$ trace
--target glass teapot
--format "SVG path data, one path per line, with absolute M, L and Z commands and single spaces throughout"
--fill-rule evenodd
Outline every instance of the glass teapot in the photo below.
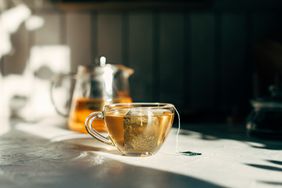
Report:
M 282 89 L 275 86 L 270 86 L 271 96 L 269 97 L 259 98 L 251 101 L 252 107 L 253 105 L 253 109 L 248 118 L 246 127 L 249 135 L 265 139 L 282 140 Z
M 77 73 L 74 75 L 69 75 L 59 76 L 52 82 L 51 87 L 51 100 L 57 112 L 61 115 L 68 117 L 68 125 L 69 129 L 80 132 L 86 133 L 86 130 L 84 124 L 86 117 L 91 113 L 95 111 L 102 111 L 104 106 L 104 105 L 114 103 L 128 103 L 132 102 L 129 91 L 129 85 L 128 78 L 134 73 L 133 69 L 126 67 L 122 65 L 118 65 L 106 64 L 106 57 L 101 57 L 98 65 L 91 65 L 87 66 L 79 65 Z M 69 107 L 63 111 L 57 104 L 58 104 L 59 99 L 55 97 L 55 89 L 57 84 L 62 82 L 66 78 L 70 78 L 72 87 L 70 87 L 70 102 L 66 102 L 65 104 L 69 103 L 71 105 L 64 105 Z M 96 130 L 101 131 L 105 131 L 106 129 L 103 120 L 97 120 L 94 124 Z

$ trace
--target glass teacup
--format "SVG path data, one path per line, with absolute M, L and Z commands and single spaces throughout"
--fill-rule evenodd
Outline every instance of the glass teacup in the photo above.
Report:
M 117 104 L 113 104 L 105 105 L 103 112 L 93 112 L 86 118 L 85 124 L 87 132 L 92 136 L 103 143 L 115 146 L 123 155 L 144 156 L 151 155 L 157 152 L 160 148 L 168 134 L 173 122 L 175 110 L 174 105 L 165 103 L 119 103 Z M 105 123 L 109 137 L 105 137 L 95 130 L 92 125 L 95 119 L 103 119 Z

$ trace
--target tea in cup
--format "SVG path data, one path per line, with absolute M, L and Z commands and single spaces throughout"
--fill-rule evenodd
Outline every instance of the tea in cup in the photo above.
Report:
M 173 123 L 175 107 L 171 104 L 161 103 L 120 103 L 114 104 L 105 105 L 103 112 L 94 112 L 88 116 L 85 122 L 86 129 L 89 134 L 98 140 L 104 143 L 115 146 L 122 154 L 136 156 L 146 156 L 154 154 L 158 151 L 165 140 Z M 103 119 L 107 128 L 108 138 L 102 135 L 94 129 L 95 125 L 92 126 L 94 120 L 99 119 Z

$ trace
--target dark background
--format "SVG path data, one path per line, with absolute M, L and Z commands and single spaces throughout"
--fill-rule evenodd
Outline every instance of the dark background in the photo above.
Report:
M 124 64 L 135 69 L 135 74 L 130 78 L 132 98 L 136 101 L 156 101 L 173 103 L 179 110 L 184 121 L 244 122 L 251 108 L 249 100 L 256 97 L 268 95 L 267 87 L 274 82 L 274 74 L 276 69 L 271 62 L 280 62 L 280 38 L 282 26 L 282 2 L 275 0 L 242 0 L 238 1 L 226 0 L 216 0 L 214 1 L 194 1 L 182 3 L 163 4 L 161 0 L 154 4 L 130 6 L 126 3 L 114 4 L 119 1 L 106 1 L 110 4 L 100 4 L 95 1 L 85 4 L 78 1 L 74 4 L 67 4 L 67 1 L 53 1 L 53 5 L 34 10 L 36 14 L 43 16 L 46 22 L 44 27 L 38 31 L 28 32 L 23 28 L 12 37 L 16 51 L 3 59 L 2 70 L 3 75 L 16 74 L 21 74 L 25 66 L 30 47 L 34 45 L 65 44 L 71 46 L 72 56 L 72 71 L 75 71 L 78 64 L 88 64 L 94 61 L 95 57 L 105 55 L 111 62 Z M 130 1 L 134 3 L 138 1 Z

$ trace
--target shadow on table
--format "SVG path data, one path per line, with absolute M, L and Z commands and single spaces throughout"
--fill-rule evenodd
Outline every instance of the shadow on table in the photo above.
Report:
M 67 179 L 62 181 L 56 188 L 66 187 L 70 188 L 75 187 L 113 187 L 117 188 L 124 187 L 143 187 L 160 187 L 164 188 L 177 187 L 207 187 L 211 188 L 216 187 L 222 187 L 220 186 L 197 178 L 175 174 L 173 173 L 163 171 L 147 168 L 129 165 L 120 162 L 114 161 L 108 161 L 103 164 L 103 166 L 99 166 L 88 169 L 83 175 L 75 173 L 70 175 Z
M 244 142 L 249 145 L 253 148 L 261 149 L 274 150 L 282 150 L 282 141 L 278 141 L 259 139 L 260 138 L 251 137 L 246 133 L 246 129 L 244 125 L 234 124 L 184 124 L 186 125 L 181 127 L 184 127 L 180 133 L 182 135 L 188 135 L 192 133 L 188 131 L 193 131 L 199 133 L 200 135 L 200 139 L 213 141 L 214 140 L 227 139 L 231 140 L 235 140 Z M 256 144 L 251 144 L 254 143 Z
M 282 186 L 282 182 L 270 181 L 259 181 L 260 183 L 269 185 L 274 186 Z
M 139 187 L 164 187 L 162 188 L 177 187 L 223 187 L 207 181 L 192 177 L 159 170 L 150 168 L 142 167 L 131 165 L 126 164 L 122 162 L 114 160 L 108 160 L 104 162 L 102 166 L 96 166 L 89 168 L 87 172 L 84 173 L 85 176 L 83 178 L 81 175 L 73 174 L 74 178 L 67 178 L 67 180 L 63 181 L 63 186 L 59 185 L 58 187 L 89 187 L 93 186 L 93 180 L 95 180 L 95 187 Z M 121 156 L 120 152 L 118 152 L 116 148 L 104 144 L 99 142 L 92 138 L 74 138 L 70 139 L 66 139 L 60 142 L 64 144 L 75 146 L 76 150 L 88 153 L 88 158 L 95 158 L 95 153 L 90 154 L 87 152 L 99 151 Z
M 282 165 L 282 161 L 272 160 L 264 160 L 270 163 L 270 165 L 260 164 L 256 164 L 248 163 L 244 164 L 246 165 L 260 169 L 271 171 L 282 172 L 282 168 L 281 167 L 273 166 L 273 164 L 276 165 L 280 165 L 280 166 Z
M 282 168 L 268 165 L 254 164 L 246 164 L 246 165 L 257 168 L 266 170 L 273 171 L 282 172 Z
M 120 153 L 115 147 L 107 145 L 96 140 L 92 138 L 71 138 L 63 140 L 59 141 L 62 142 L 66 144 L 70 144 L 80 149 L 78 150 L 92 152 L 98 151 L 99 152 L 104 152 L 116 155 L 121 155 Z
M 265 160 L 273 164 L 280 165 L 282 166 L 282 161 L 272 160 Z
M 164 188 L 175 187 L 222 187 L 213 183 L 200 179 L 188 176 L 185 176 L 170 172 L 155 169 L 129 165 L 122 162 L 106 158 L 90 151 L 98 149 L 85 144 L 80 146 L 72 144 L 78 140 L 66 140 L 58 142 L 50 142 L 50 140 L 39 137 L 20 131 L 13 131 L 0 138 L 1 153 L 4 153 L 0 157 L 0 166 L 1 170 L 0 179 L 0 187 L 11 188 L 19 187 L 24 188 L 46 187 L 61 188 L 94 187 L 134 187 L 138 188 L 151 187 L 160 187 Z M 93 139 L 84 138 L 79 142 L 93 143 Z

